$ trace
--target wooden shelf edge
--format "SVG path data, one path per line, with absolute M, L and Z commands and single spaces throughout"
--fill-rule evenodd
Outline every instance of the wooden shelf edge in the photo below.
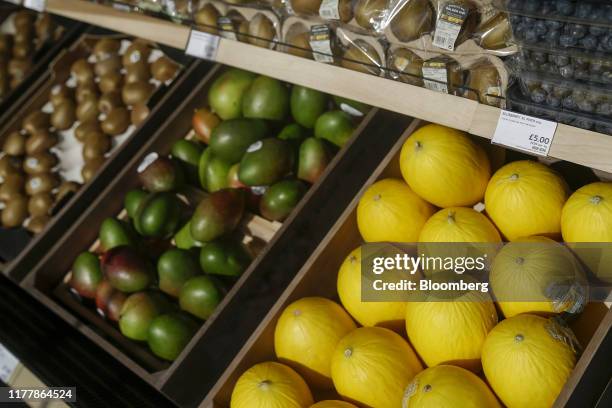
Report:
M 409 116 L 463 130 L 479 136 L 491 139 L 501 110 L 464 98 L 432 91 L 419 87 L 310 60 L 279 52 L 221 38 L 215 62 L 240 68 L 332 94 L 348 98 Z M 191 31 L 188 27 L 144 15 L 116 10 L 111 7 L 78 0 L 47 0 L 47 11 L 77 20 L 146 39 L 179 49 L 184 49 Z M 559 124 L 550 152 L 551 157 L 579 164 L 612 174 L 612 136 Z

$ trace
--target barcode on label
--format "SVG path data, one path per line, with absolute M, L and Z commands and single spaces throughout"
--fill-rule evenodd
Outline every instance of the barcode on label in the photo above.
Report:
M 461 28 L 461 26 L 441 20 L 440 20 L 436 26 L 433 43 L 434 46 L 452 51 L 454 48 L 455 42 Z
M 323 19 L 340 20 L 339 9 L 339 5 L 338 0 L 323 0 L 319 9 L 319 14 Z
M 330 31 L 329 27 L 325 25 L 316 25 L 311 27 L 309 41 L 311 48 L 313 51 L 313 56 L 316 61 L 325 63 L 329 63 L 333 62 L 333 58 L 331 46 Z
M 430 67 L 423 67 L 422 69 L 424 80 L 424 84 L 427 89 L 435 91 L 444 93 L 448 93 L 447 78 L 447 73 L 446 68 Z
M 192 29 L 189 38 L 185 51 L 186 54 L 199 58 L 209 60 L 214 60 L 218 49 L 220 38 L 219 36 L 199 31 Z

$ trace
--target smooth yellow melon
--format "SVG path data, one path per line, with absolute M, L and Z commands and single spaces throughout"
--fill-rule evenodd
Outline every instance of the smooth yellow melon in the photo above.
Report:
M 361 300 L 361 247 L 358 247 L 349 254 L 344 261 L 341 266 L 338 273 L 337 286 L 338 294 L 342 304 L 352 317 L 363 326 L 382 326 L 396 330 L 404 325 L 406 303 L 402 302 L 365 302 Z
M 564 328 L 551 319 L 528 314 L 522 314 L 507 319 L 498 324 L 490 333 L 485 342 L 482 354 L 482 361 L 484 372 L 489 383 L 497 395 L 508 408 L 550 408 L 566 382 L 576 362 L 576 352 L 572 345 L 575 339 L 570 329 Z
M 466 243 L 473 242 L 481 243 L 490 242 L 494 243 L 502 241 L 499 233 L 491 221 L 484 215 L 471 208 L 459 207 L 452 207 L 443 209 L 434 214 L 425 224 L 422 229 L 419 238 L 419 242 L 462 242 Z
M 488 333 L 498 323 L 498 316 L 490 295 L 485 291 L 448 292 L 449 298 L 443 298 L 447 293 L 432 293 L 423 302 L 408 302 L 406 306 L 406 329 L 409 340 L 415 350 L 428 367 L 443 364 L 457 365 L 475 372 L 479 371 L 481 367 L 480 360 L 482 348 Z M 447 282 L 452 279 L 442 279 Z
M 364 327 L 355 330 L 343 338 L 338 344 L 331 361 L 332 378 L 336 389 L 342 398 L 370 407 L 397 407 L 401 406 L 404 390 L 417 373 L 422 370 L 421 364 L 408 343 L 400 336 L 394 332 L 387 329 L 375 327 Z
M 406 390 L 403 402 L 402 408 L 502 408 L 500 404 L 491 390 L 483 380 L 473 373 L 460 367 L 451 365 L 440 365 L 433 367 L 427 368 L 416 376 Z
M 415 131 L 405 142 L 400 153 L 400 166 L 403 178 L 416 194 L 438 207 L 470 206 L 482 200 L 491 173 L 489 159 L 483 148 L 469 137 L 467 133 L 440 125 L 434 124 L 429 124 Z
M 340 339 L 357 327 L 346 311 L 339 305 L 331 300 L 319 297 L 307 297 L 296 301 L 285 308 L 276 325 L 274 339 L 274 345 L 277 358 L 282 362 L 292 367 L 305 378 L 310 385 L 316 388 L 328 389 L 333 387 L 329 362 L 336 346 Z
M 554 171 L 545 165 L 534 161 L 525 160 L 509 163 L 497 171 L 490 180 L 485 193 L 485 204 L 487 213 L 504 236 L 510 240 L 535 235 L 547 236 L 553 238 L 560 238 L 561 228 L 561 212 L 568 195 L 568 187 L 564 180 Z
M 566 290 L 573 285 L 584 284 L 584 277 L 582 271 L 573 254 L 564 246 L 546 237 L 535 236 L 526 238 L 520 238 L 511 243 L 506 244 L 496 256 L 493 262 L 489 279 L 499 306 L 505 317 L 511 317 L 523 313 L 559 313 L 581 307 L 585 302 L 583 296 L 576 298 L 577 293 Z M 554 286 L 562 288 L 561 292 L 557 291 L 551 291 Z M 556 300 L 550 297 L 556 295 L 560 295 Z M 565 297 L 560 294 L 566 292 Z
M 306 383 L 291 367 L 275 362 L 265 362 L 253 366 L 242 374 L 238 380 L 232 393 L 230 404 L 232 408 L 306 408 L 314 403 L 311 392 Z
M 335 400 L 324 400 L 326 401 L 321 401 L 311 406 L 310 408 L 357 408 L 356 406 L 352 404 L 345 401 Z
M 360 233 L 364 240 L 370 242 L 388 241 L 393 242 L 416 242 L 422 227 L 435 210 L 433 206 L 415 194 L 406 183 L 398 179 L 382 179 L 368 188 L 360 200 L 357 209 L 357 222 Z

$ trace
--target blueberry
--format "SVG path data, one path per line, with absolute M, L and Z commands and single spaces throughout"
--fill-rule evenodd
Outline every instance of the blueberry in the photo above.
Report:
M 596 5 L 592 10 L 590 14 L 588 19 L 592 21 L 601 21 L 605 20 L 606 13 L 606 9 L 602 6 L 600 5 Z
M 573 24 L 568 26 L 570 27 L 569 34 L 572 36 L 578 39 L 582 38 L 586 35 L 587 31 L 587 27 L 583 25 L 579 24 Z
M 608 34 L 600 39 L 600 44 L 604 50 L 611 51 L 612 51 L 612 35 Z
M 531 56 L 531 58 L 535 61 L 539 63 L 543 63 L 547 61 L 547 54 L 543 52 L 537 51 L 532 51 Z
M 572 47 L 576 45 L 577 44 L 577 40 L 574 36 L 564 34 L 559 37 L 559 45 L 563 47 Z
M 581 3 L 581 2 L 576 5 L 574 13 L 575 17 L 582 19 L 588 19 L 591 13 L 593 8 L 591 4 L 587 3 Z
M 552 30 L 547 33 L 544 38 L 545 42 L 550 46 L 555 46 L 559 44 L 559 40 L 561 35 L 559 30 Z
M 539 38 L 539 36 L 537 32 L 532 28 L 528 28 L 530 29 L 525 30 L 524 36 L 524 40 L 529 43 L 534 43 L 538 42 Z
M 589 113 L 593 113 L 595 110 L 595 105 L 591 102 L 587 100 L 582 100 L 576 104 L 579 110 L 585 112 Z
M 588 35 L 586 36 L 580 40 L 580 45 L 584 48 L 588 50 L 594 50 L 597 48 L 598 42 L 597 37 L 596 37 L 592 35 Z
M 556 4 L 556 8 L 558 13 L 564 16 L 570 16 L 573 14 L 574 10 L 574 6 L 571 0 L 557 0 Z
M 546 104 L 551 107 L 556 108 L 560 106 L 561 104 L 561 100 L 555 96 L 553 95 L 548 95 L 546 99 Z
M 545 20 L 546 25 L 552 30 L 558 30 L 562 28 L 564 24 L 562 22 L 555 20 Z
M 567 79 L 573 78 L 574 74 L 574 67 L 571 65 L 568 65 L 561 67 L 559 70 L 560 75 L 564 77 L 565 78 L 569 78 Z
M 523 7 L 523 1 L 521 0 L 508 0 L 507 3 L 507 8 L 511 10 L 521 10 Z
M 553 13 L 555 9 L 554 0 L 550 1 L 543 1 L 540 7 L 540 14 L 543 15 L 547 15 Z
M 562 104 L 563 108 L 567 109 L 572 110 L 576 109 L 577 105 L 572 95 L 566 96 L 568 97 L 563 98 Z
M 534 28 L 534 30 L 541 36 L 545 35 L 548 31 L 548 27 L 545 22 L 544 20 L 539 20 L 535 23 Z
M 535 13 L 540 9 L 540 5 L 541 5 L 539 0 L 526 0 L 523 6 L 523 8 L 524 12 L 531 13 Z
M 537 20 L 537 19 L 530 17 L 525 17 L 527 16 L 523 17 L 523 23 L 524 23 L 530 26 L 534 24 Z
M 547 96 L 545 91 L 543 89 L 539 88 L 534 88 L 536 89 L 532 89 L 530 96 L 531 100 L 535 103 L 539 104 L 543 103 L 546 99 Z
M 607 28 L 593 25 L 589 27 L 589 33 L 594 36 L 598 37 L 604 35 L 608 32 Z
M 523 19 L 522 16 L 514 14 L 511 14 L 509 18 L 510 23 L 514 26 L 522 22 Z

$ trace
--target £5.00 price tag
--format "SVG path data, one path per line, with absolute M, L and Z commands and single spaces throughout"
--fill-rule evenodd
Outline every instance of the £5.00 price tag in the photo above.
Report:
M 544 156 L 548 155 L 554 136 L 557 126 L 557 122 L 550 121 L 509 111 L 502 110 L 497 125 L 492 141 L 492 143 L 498 144 L 537 155 Z
M 216 56 L 219 44 L 220 38 L 219 36 L 192 29 L 185 49 L 186 54 L 202 59 L 214 61 Z
M 23 0 L 23 5 L 27 8 L 29 8 L 36 11 L 41 12 L 45 11 L 46 5 L 46 0 Z

